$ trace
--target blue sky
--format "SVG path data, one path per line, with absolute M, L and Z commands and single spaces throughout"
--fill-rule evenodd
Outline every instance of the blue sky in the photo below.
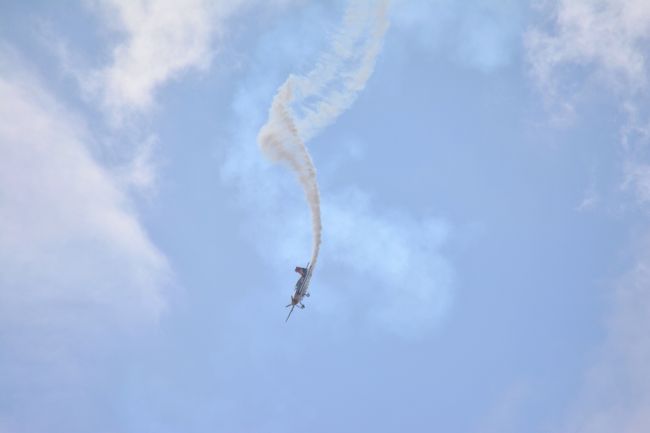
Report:
M 44 1 L 0 3 L 0 46 L 0 433 L 55 432 L 395 432 L 465 432 L 642 433 L 650 429 L 650 225 L 650 106 L 647 102 L 650 7 L 636 0 L 495 1 L 393 0 L 381 19 L 381 1 L 355 0 L 363 19 L 346 21 L 346 1 L 266 0 L 164 1 L 97 0 L 59 5 Z M 292 268 L 309 260 L 312 244 L 310 211 L 294 173 L 264 156 L 257 141 L 276 93 L 292 73 L 298 90 L 290 107 L 317 169 L 322 215 L 322 246 L 306 306 L 285 323 L 286 305 L 297 277 Z M 332 109 L 332 121 L 319 126 L 306 109 L 322 102 Z M 357 34 L 350 59 L 340 60 L 346 36 Z M 309 95 L 309 90 L 331 71 L 328 85 Z

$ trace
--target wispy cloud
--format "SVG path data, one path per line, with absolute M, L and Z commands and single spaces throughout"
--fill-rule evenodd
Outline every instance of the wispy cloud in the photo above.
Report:
M 632 189 L 638 203 L 642 206 L 647 206 L 650 202 L 650 164 L 646 163 L 632 161 L 628 161 L 624 167 L 625 177 L 622 186 L 625 189 Z
M 96 295 L 95 301 L 117 302 L 116 307 L 148 312 L 147 316 L 154 317 L 161 311 L 162 302 L 156 281 L 166 269 L 165 261 L 147 238 L 130 207 L 127 196 L 116 186 L 110 174 L 94 161 L 87 148 L 93 139 L 81 121 L 54 100 L 23 67 L 17 68 L 3 61 L 0 80 L 2 119 L 0 134 L 3 155 L 0 176 L 3 193 L 2 212 L 3 218 L 1 242 L 3 243 L 4 259 L 14 261 L 16 266 L 3 266 L 3 269 L 18 269 L 20 264 L 28 265 L 34 270 L 24 274 L 16 272 L 15 278 L 36 278 L 42 273 L 53 282 L 59 281 L 66 287 L 65 279 L 72 277 L 64 271 L 69 267 L 91 274 L 90 268 L 77 266 L 90 261 L 102 269 L 102 258 L 84 255 L 82 246 L 106 248 L 108 271 L 113 273 L 111 266 L 122 263 L 131 272 L 117 273 L 105 283 L 114 284 L 115 278 L 127 278 L 114 289 L 139 291 L 131 305 L 119 301 L 120 296 L 103 293 L 100 287 L 69 286 L 70 294 L 77 290 Z M 75 258 L 68 261 L 65 255 L 54 254 L 58 246 Z M 51 295 L 53 291 L 47 287 L 34 288 Z M 3 277 L 10 277 L 11 273 L 3 272 Z M 43 266 L 33 266 L 43 260 Z
M 171 273 L 166 260 L 146 235 L 125 193 L 119 188 L 111 175 L 91 157 L 88 147 L 94 141 L 83 122 L 53 98 L 10 50 L 3 47 L 0 64 L 0 237 L 0 345 L 2 353 L 0 381 L 5 395 L 12 395 L 13 401 L 34 410 L 40 400 L 51 397 L 54 384 L 66 377 L 72 382 L 83 375 L 81 365 L 93 346 L 84 344 L 108 332 L 129 333 L 155 323 L 165 308 L 165 291 L 171 281 Z M 61 396 L 73 390 L 57 389 L 56 393 Z M 20 417 L 21 409 L 10 415 Z M 31 395 L 30 402 L 20 396 Z
M 650 338 L 647 331 L 650 325 L 650 239 L 647 235 L 643 240 L 637 264 L 619 283 L 613 298 L 614 308 L 608 322 L 608 336 L 601 348 L 597 360 L 587 373 L 582 397 L 572 410 L 570 422 L 566 429 L 568 433 L 588 432 L 593 433 L 640 433 L 647 432 L 650 428 Z
M 648 105 L 646 101 L 648 93 L 648 42 L 650 38 L 650 4 L 644 1 L 628 0 L 607 0 L 596 2 L 588 0 L 561 0 L 550 4 L 541 12 L 550 24 L 531 29 L 526 40 L 531 73 L 546 99 L 553 104 L 558 102 L 570 112 L 575 109 L 575 97 L 588 86 L 597 83 L 599 89 L 605 88 L 623 116 L 620 132 L 621 138 L 619 145 L 624 154 L 622 187 L 633 191 L 638 204 L 645 205 L 650 197 L 650 171 L 648 167 Z M 611 432 L 640 433 L 650 430 L 650 340 L 647 335 L 650 313 L 650 273 L 648 269 L 650 238 L 647 233 L 642 239 L 630 271 L 620 282 L 616 290 L 608 327 L 608 336 L 585 379 L 583 395 L 571 410 L 567 432 L 607 433 Z
M 219 51 L 219 39 L 225 35 L 229 18 L 250 6 L 271 7 L 289 4 L 293 0 L 277 0 L 262 2 L 258 0 L 189 0 L 181 2 L 170 0 L 147 0 L 139 1 L 117 0 L 99 0 L 92 4 L 119 37 L 117 44 L 113 47 L 110 62 L 105 66 L 89 74 L 85 74 L 84 85 L 100 99 L 105 109 L 119 122 L 125 114 L 146 112 L 154 105 L 156 91 L 164 84 L 181 76 L 187 71 L 205 71 L 209 68 L 214 54 Z
M 213 2 L 198 0 L 179 2 L 160 0 L 131 1 L 113 0 L 104 0 L 99 2 L 99 10 L 103 12 L 107 20 L 121 36 L 121 40 L 113 49 L 110 64 L 90 76 L 88 84 L 99 96 L 105 107 L 115 115 L 119 115 L 123 110 L 138 112 L 152 107 L 155 90 L 165 82 L 179 75 L 186 70 L 208 68 L 212 54 L 211 39 L 216 28 L 211 24 L 219 9 L 213 6 Z M 239 2 L 219 2 L 224 4 L 225 8 L 219 14 L 225 14 Z
M 622 188 L 633 191 L 640 203 L 647 203 L 647 186 L 650 182 L 647 168 L 649 164 L 647 148 L 650 143 L 650 107 L 646 101 L 648 93 L 648 43 L 650 39 L 650 6 L 647 2 L 632 0 L 609 0 L 598 2 L 583 0 L 572 1 L 562 0 L 547 4 L 540 15 L 548 18 L 548 25 L 533 27 L 528 31 L 525 39 L 531 75 L 552 111 L 555 119 L 565 123 L 574 117 L 576 101 L 582 92 L 592 86 L 598 86 L 598 93 L 603 87 L 609 94 L 626 120 L 620 127 L 621 144 L 624 156 Z
M 561 0 L 551 3 L 551 9 L 545 12 L 552 17 L 549 29 L 539 27 L 530 30 L 526 39 L 532 74 L 545 91 L 555 96 L 560 79 L 566 78 L 565 69 L 571 65 L 588 67 L 593 75 L 603 78 L 616 90 L 635 91 L 647 87 L 647 42 L 650 37 L 650 3 L 634 0 L 608 0 L 596 2 L 589 0 Z

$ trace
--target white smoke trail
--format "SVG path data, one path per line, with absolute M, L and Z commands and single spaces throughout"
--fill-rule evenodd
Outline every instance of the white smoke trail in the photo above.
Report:
M 301 139 L 292 117 L 288 109 L 292 99 L 292 93 L 289 79 L 279 89 L 272 103 L 267 123 L 261 129 L 258 138 L 262 150 L 271 160 L 286 163 L 295 172 L 304 191 L 311 210 L 312 218 L 313 244 L 312 256 L 310 262 L 313 267 L 316 262 L 320 246 L 322 229 L 320 211 L 320 196 L 316 176 L 316 171 L 312 160 L 304 143 Z
M 374 68 L 376 58 L 380 50 L 384 34 L 388 27 L 387 12 L 388 0 L 352 0 L 346 12 L 342 28 L 333 36 L 331 48 L 319 58 L 313 70 L 302 76 L 290 75 L 280 87 L 273 100 L 266 124 L 261 128 L 258 138 L 262 152 L 273 161 L 285 163 L 295 172 L 304 191 L 312 213 L 313 245 L 311 263 L 313 267 L 317 261 L 321 240 L 320 196 L 314 164 L 305 143 L 333 121 L 352 104 L 358 94 L 364 87 Z

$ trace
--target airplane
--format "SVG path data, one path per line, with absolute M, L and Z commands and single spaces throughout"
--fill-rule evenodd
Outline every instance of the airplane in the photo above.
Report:
M 306 308 L 302 303 L 303 298 L 310 296 L 308 289 L 312 273 L 312 266 L 308 263 L 305 268 L 300 267 L 296 267 L 295 272 L 299 273 L 300 277 L 296 284 L 294 293 L 291 297 L 291 303 L 285 307 L 292 307 L 285 321 L 286 322 L 289 318 L 295 307 L 298 306 L 302 309 Z

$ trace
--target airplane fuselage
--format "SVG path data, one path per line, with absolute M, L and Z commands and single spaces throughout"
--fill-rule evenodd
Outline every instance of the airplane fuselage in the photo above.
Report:
M 301 309 L 306 307 L 302 303 L 303 298 L 309 296 L 308 289 L 309 283 L 310 283 L 312 267 L 308 264 L 307 268 L 301 268 L 297 267 L 295 272 L 299 272 L 301 275 L 300 279 L 297 282 L 295 288 L 294 293 L 291 297 L 291 303 L 286 307 L 291 307 L 291 311 L 287 317 L 287 321 L 295 306 L 299 306 Z

